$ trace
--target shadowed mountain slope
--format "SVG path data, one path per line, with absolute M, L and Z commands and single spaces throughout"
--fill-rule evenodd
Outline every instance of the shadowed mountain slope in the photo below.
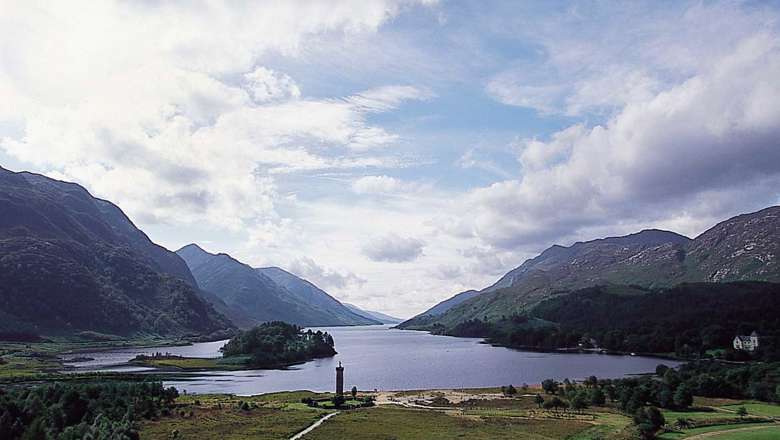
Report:
M 223 334 L 234 326 L 198 295 L 195 281 L 183 260 L 174 253 L 152 242 L 118 207 L 107 201 L 94 198 L 81 186 L 26 172 L 16 173 L 0 168 L 0 311 L 0 332 L 70 335 L 85 331 L 127 336 L 132 335 L 187 336 Z
M 303 326 L 328 326 L 378 324 L 351 312 L 337 301 L 313 285 L 279 269 L 255 269 L 225 254 L 211 254 L 193 243 L 176 251 L 186 262 L 200 287 L 226 304 L 226 312 L 229 317 L 243 323 L 254 324 L 278 320 Z M 271 273 L 280 283 L 268 276 L 266 272 Z

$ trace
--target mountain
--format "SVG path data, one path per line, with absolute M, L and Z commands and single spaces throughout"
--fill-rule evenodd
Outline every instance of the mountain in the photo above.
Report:
M 339 325 L 377 325 L 383 323 L 379 319 L 356 312 L 307 280 L 298 277 L 278 267 L 268 267 L 255 269 L 289 291 L 294 296 L 307 303 L 328 311 L 338 318 L 341 324 Z
M 125 336 L 154 335 L 169 337 L 226 334 L 233 325 L 198 295 L 194 279 L 183 260 L 174 253 L 154 243 L 113 203 L 93 197 L 81 186 L 26 172 L 12 172 L 0 167 L 0 298 L 0 332 L 51 335 L 71 335 L 87 332 Z
M 263 322 L 282 321 L 303 326 L 366 325 L 379 323 L 352 313 L 337 301 L 313 285 L 279 269 L 271 268 L 258 270 L 237 260 L 226 254 L 211 254 L 193 243 L 177 251 L 187 264 L 201 289 L 225 303 L 225 313 L 243 328 Z M 280 285 L 265 273 L 272 273 L 274 277 L 283 281 Z
M 520 313 L 543 300 L 575 290 L 600 285 L 633 285 L 645 288 L 671 287 L 683 282 L 780 281 L 780 273 L 776 260 L 780 244 L 780 207 L 771 207 L 755 213 L 738 216 L 718 224 L 692 240 L 676 233 L 657 230 L 646 230 L 631 235 L 580 242 L 568 247 L 555 245 L 509 272 L 495 283 L 453 306 L 449 305 L 456 297 L 439 304 L 447 311 L 437 315 L 426 312 L 400 324 L 401 328 L 425 328 L 436 324 L 449 328 L 470 319 L 497 320 L 504 316 Z
M 357 314 L 365 317 L 368 319 L 376 320 L 382 324 L 400 324 L 403 320 L 380 312 L 364 310 L 352 304 L 347 303 L 343 303 L 348 309 Z

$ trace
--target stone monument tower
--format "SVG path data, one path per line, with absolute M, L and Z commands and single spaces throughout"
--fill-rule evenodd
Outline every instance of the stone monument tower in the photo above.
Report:
M 339 364 L 336 368 L 336 396 L 343 396 L 344 372 L 344 368 L 340 361 Z

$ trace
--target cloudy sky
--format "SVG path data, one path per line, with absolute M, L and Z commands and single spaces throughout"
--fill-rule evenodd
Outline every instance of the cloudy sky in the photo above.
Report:
M 339 299 L 406 318 L 461 290 L 484 287 L 547 246 L 658 227 L 694 236 L 719 220 L 780 202 L 780 3 L 749 1 L 574 2 L 361 0 L 349 2 L 85 1 L 0 1 L 0 165 L 13 170 L 29 170 L 81 183 L 97 196 L 114 201 L 157 242 L 173 250 L 192 241 L 213 252 L 226 252 L 254 266 L 278 265 L 315 282 Z

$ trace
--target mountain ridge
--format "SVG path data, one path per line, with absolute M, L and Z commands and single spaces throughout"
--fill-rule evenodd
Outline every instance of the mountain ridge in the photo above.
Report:
M 39 334 L 73 335 L 87 332 L 117 335 L 200 336 L 230 332 L 233 324 L 199 297 L 194 279 L 186 265 L 178 256 L 151 241 L 114 203 L 93 197 L 83 186 L 28 172 L 12 172 L 0 166 L 0 257 L 0 307 L 3 317 L 0 329 Z
M 210 253 L 194 243 L 181 248 L 177 252 L 188 265 L 200 287 L 227 304 L 226 312 L 231 319 L 242 321 L 241 327 L 279 320 L 303 326 L 365 325 L 378 323 L 354 314 L 325 292 L 310 283 L 284 271 L 290 277 L 295 277 L 294 288 L 309 289 L 304 293 L 291 291 L 286 287 L 276 282 L 265 273 L 244 263 L 225 253 Z M 236 313 L 241 313 L 244 317 L 238 317 Z
M 577 242 L 567 247 L 554 245 L 510 271 L 493 284 L 450 306 L 446 303 L 456 297 L 452 297 L 401 324 L 401 328 L 424 328 L 435 324 L 451 327 L 471 318 L 495 320 L 506 314 L 519 313 L 541 300 L 573 290 L 599 285 L 636 285 L 646 288 L 670 287 L 683 282 L 710 282 L 751 280 L 777 282 L 780 278 L 776 260 L 780 238 L 780 206 L 772 206 L 753 213 L 742 214 L 720 222 L 693 239 L 670 231 L 650 229 L 627 235 Z M 440 306 L 446 307 L 444 312 L 434 316 L 428 312 Z
M 359 315 L 364 316 L 367 318 L 376 320 L 383 324 L 398 324 L 405 320 L 380 312 L 366 310 L 355 305 L 350 303 L 341 303 L 355 313 Z

